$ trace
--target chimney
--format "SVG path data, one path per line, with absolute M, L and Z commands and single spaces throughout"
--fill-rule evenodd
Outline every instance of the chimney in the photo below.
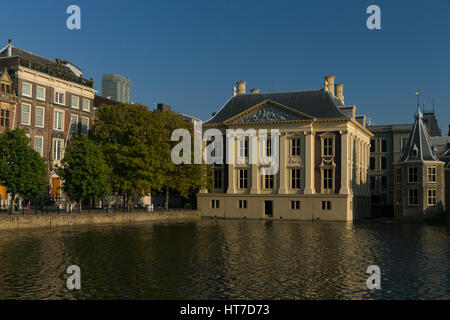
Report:
M 12 40 L 10 39 L 8 39 L 8 43 L 7 54 L 8 57 L 12 56 L 12 43 L 11 45 Z
M 251 93 L 258 93 L 261 91 L 259 89 L 253 88 L 251 89 Z
M 157 109 L 162 112 L 165 112 L 170 111 L 171 107 L 170 106 L 163 103 L 159 103 L 158 105 L 157 103 Z
M 246 92 L 246 82 L 244 81 L 237 81 L 236 83 L 238 87 L 238 94 L 245 94 Z
M 344 105 L 344 101 L 343 88 L 344 84 L 340 83 L 339 84 L 335 84 L 335 93 L 336 97 L 340 99 Z
M 325 76 L 325 81 L 326 85 L 325 89 L 329 92 L 330 92 L 330 94 L 334 96 L 335 95 L 334 88 L 334 82 L 335 76 L 331 75 L 327 76 Z

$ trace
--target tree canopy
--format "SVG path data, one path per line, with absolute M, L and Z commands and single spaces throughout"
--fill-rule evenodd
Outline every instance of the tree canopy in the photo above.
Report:
M 100 147 L 86 136 L 78 136 L 72 138 L 67 146 L 65 154 L 60 166 L 57 171 L 59 176 L 63 179 L 63 191 L 73 200 L 77 201 L 81 211 L 81 201 L 85 198 L 93 198 L 106 196 L 110 194 L 111 190 L 109 182 L 109 176 L 111 171 L 106 162 L 102 151 Z
M 11 130 L 7 129 L 4 133 L 0 134 L 0 185 L 5 186 L 12 196 L 13 204 L 17 195 L 24 197 L 29 197 L 43 194 L 47 188 L 46 178 L 47 172 L 47 167 L 43 159 L 40 154 L 30 147 L 30 140 L 26 135 L 25 131 L 21 129 Z M 11 210 L 14 212 L 14 205 Z

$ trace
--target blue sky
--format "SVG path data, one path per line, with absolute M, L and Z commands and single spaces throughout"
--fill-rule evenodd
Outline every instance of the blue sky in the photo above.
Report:
M 170 1 L 104 0 L 86 1 L 37 1 L 21 0 L 3 4 L 0 22 L 0 47 L 6 45 L 9 37 L 16 46 L 50 58 L 65 58 L 82 68 L 87 78 L 94 77 L 96 90 L 101 90 L 101 76 L 105 73 L 120 73 L 132 80 L 133 100 L 153 108 L 159 101 L 171 105 L 174 110 L 206 120 L 227 101 L 237 80 L 247 80 L 247 90 L 254 87 L 264 91 L 317 89 L 323 87 L 323 75 L 336 74 L 336 81 L 344 83 L 345 104 L 358 106 L 358 113 L 368 115 L 374 124 L 405 123 L 413 121 L 417 90 L 421 92 L 429 109 L 434 98 L 440 125 L 446 134 L 450 115 L 450 0 L 416 1 L 315 0 L 307 1 L 214 1 Z M 72 3 L 81 7 L 81 30 L 67 30 L 66 25 L 66 9 Z M 381 30 L 367 30 L 366 25 L 366 9 L 372 3 L 381 7 Z

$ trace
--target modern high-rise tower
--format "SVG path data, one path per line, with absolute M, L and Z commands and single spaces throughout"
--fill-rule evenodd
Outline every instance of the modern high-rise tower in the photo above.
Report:
M 104 74 L 102 78 L 102 96 L 110 98 L 110 99 L 124 103 L 131 103 L 131 80 L 126 78 L 119 74 Z

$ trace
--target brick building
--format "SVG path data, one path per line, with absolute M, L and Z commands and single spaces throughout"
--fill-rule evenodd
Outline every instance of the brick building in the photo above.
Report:
M 2 110 L 7 110 L 4 106 L 9 105 L 9 115 L 8 122 L 10 129 L 20 128 L 25 130 L 30 138 L 31 145 L 44 159 L 48 165 L 48 180 L 52 198 L 60 199 L 62 195 L 61 188 L 61 182 L 54 170 L 55 166 L 62 160 L 67 142 L 73 134 L 88 134 L 94 120 L 94 112 L 93 103 L 95 92 L 93 80 L 88 80 L 82 77 L 83 71 L 68 61 L 60 59 L 51 60 L 16 47 L 10 42 L 0 52 L 0 70 L 4 70 L 2 74 L 2 80 L 9 78 L 11 84 L 9 97 L 14 100 L 13 106 L 3 101 L 4 93 L 0 95 Z

